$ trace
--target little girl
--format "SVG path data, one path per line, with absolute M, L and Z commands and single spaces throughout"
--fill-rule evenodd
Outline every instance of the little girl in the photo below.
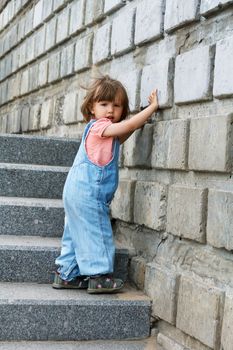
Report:
M 129 112 L 128 97 L 125 89 L 122 84 L 106 75 L 96 80 L 89 89 L 81 108 L 84 117 L 88 123 L 84 131 L 81 144 L 66 180 L 63 192 L 63 198 L 65 213 L 65 224 L 62 242 L 61 255 L 55 260 L 58 267 L 54 280 L 53 288 L 71 288 L 82 289 L 87 288 L 88 293 L 110 293 L 119 291 L 123 286 L 123 281 L 112 277 L 114 265 L 115 250 L 109 213 L 109 207 L 118 185 L 118 165 L 119 145 L 125 141 L 135 130 L 143 126 L 151 116 L 158 108 L 157 90 L 152 92 L 148 99 L 149 106 L 129 119 L 125 120 Z

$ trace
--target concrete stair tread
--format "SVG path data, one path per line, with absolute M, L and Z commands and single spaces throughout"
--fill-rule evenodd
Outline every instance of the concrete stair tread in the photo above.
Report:
M 70 304 L 90 305 L 92 303 L 106 304 L 113 303 L 131 303 L 132 305 L 141 304 L 147 306 L 151 304 L 150 298 L 141 291 L 135 289 L 127 283 L 122 291 L 116 294 L 108 294 L 92 295 L 87 293 L 86 290 L 74 290 L 70 289 L 66 290 L 57 290 L 52 288 L 50 284 L 26 283 L 0 282 L 0 303 L 5 302 L 11 303 L 16 302 L 22 303 L 26 302 L 27 304 L 31 302 L 36 303 L 52 302 L 57 303 L 58 301 Z
M 11 163 L 0 163 L 0 169 L 15 170 L 25 170 L 44 171 L 63 172 L 67 173 L 69 171 L 70 167 L 62 166 L 47 165 L 37 164 L 29 164 Z
M 7 235 L 0 235 L 0 249 L 4 249 L 5 246 L 10 247 L 8 246 L 16 247 L 22 249 L 26 247 L 42 248 L 59 248 L 61 244 L 61 240 L 60 238 L 52 237 L 30 236 L 29 236 Z
M 63 204 L 62 199 L 39 198 L 35 198 L 31 197 L 27 198 L 28 197 L 16 197 L 0 196 L 0 207 L 1 205 L 18 206 L 39 207 L 43 207 L 48 208 L 52 207 L 59 208 L 63 208 Z
M 34 140 L 40 141 L 38 140 L 45 141 L 50 140 L 55 141 L 59 141 L 65 143 L 72 141 L 78 142 L 77 138 L 66 138 L 62 136 L 51 136 L 33 135 L 19 134 L 15 134 L 1 133 L 0 138 L 5 138 L 7 137 L 9 139 L 16 139 L 23 140 L 21 139 L 27 140 L 31 140 L 36 141 Z
M 23 342 L 25 341 L 17 342 L 0 342 L 0 349 L 5 350 L 110 350 L 108 349 L 115 350 L 157 350 L 156 341 L 155 337 L 153 336 L 146 339 L 138 340 L 104 340 L 90 341 L 62 342 L 64 341 L 56 342 L 49 341 L 47 342 Z

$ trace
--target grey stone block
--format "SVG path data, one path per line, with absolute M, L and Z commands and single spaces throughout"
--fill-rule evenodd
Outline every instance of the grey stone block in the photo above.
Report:
M 124 165 L 128 167 L 142 167 L 151 168 L 151 153 L 152 147 L 153 129 L 153 125 L 147 124 L 142 128 L 134 132 L 132 136 L 124 143 Z
M 68 172 L 68 168 L 64 167 L 56 167 L 36 165 L 5 164 L 0 164 L 0 180 L 1 184 L 0 193 L 1 196 L 24 197 L 51 198 L 61 198 L 64 184 Z
M 232 314 L 233 306 L 233 298 L 232 294 L 227 294 L 226 296 L 224 310 L 223 322 L 221 338 L 221 345 L 224 350 L 231 350 L 233 342 L 233 334 L 232 329 L 233 321 L 232 317 L 233 313 Z
M 178 275 L 172 271 L 170 271 L 166 268 L 152 263 L 146 265 L 145 288 L 145 293 L 151 297 L 153 301 L 152 309 L 153 315 L 158 317 L 172 324 L 175 324 L 176 312 L 177 297 L 178 279 Z
M 190 349 L 182 345 L 177 343 L 174 339 L 170 339 L 172 338 L 166 336 L 161 333 L 159 333 L 157 338 L 158 344 L 162 346 L 163 349 L 170 350 L 188 350 Z
M 38 88 L 39 85 L 38 80 L 38 68 L 39 68 L 38 64 L 36 64 L 32 65 L 29 69 L 29 91 L 32 91 Z
M 34 8 L 32 7 L 27 13 L 26 11 L 25 18 L 25 30 L 24 34 L 26 35 L 32 31 L 33 27 L 33 22 Z
M 139 100 L 140 90 L 141 74 L 141 70 L 133 69 L 132 71 L 129 66 L 128 68 L 127 66 L 127 72 L 123 71 L 122 70 L 122 69 L 118 67 L 119 71 L 117 75 L 116 73 L 116 78 L 123 84 L 127 92 L 129 100 L 129 107 L 131 112 L 132 112 L 139 109 Z
M 155 230 L 160 231 L 165 228 L 165 222 L 167 191 L 166 185 L 156 182 L 137 181 L 136 185 L 134 201 L 134 222 L 139 224 L 144 225 Z
M 65 1 L 66 0 L 54 0 L 53 3 L 53 11 L 57 11 L 58 10 L 64 5 Z
M 91 63 L 91 52 L 93 37 L 92 33 L 91 33 L 82 38 L 77 40 L 75 47 L 75 71 L 80 71 L 86 68 L 90 67 Z
M 0 235 L 18 235 L 22 236 L 27 235 L 35 236 L 58 237 L 62 236 L 64 224 L 64 212 L 62 202 L 61 200 L 23 198 L 0 197 Z
M 201 0 L 201 4 L 200 11 L 201 15 L 207 17 L 213 13 L 213 12 L 220 11 L 226 7 L 232 5 L 233 3 L 233 1 L 231 0 Z
M 207 195 L 207 190 L 203 188 L 192 187 L 184 186 L 172 185 L 169 189 L 168 197 L 167 218 L 167 231 L 175 235 L 195 240 L 201 242 L 205 242 L 206 236 L 206 229 Z
M 123 339 L 144 338 L 149 336 L 150 328 L 150 302 L 148 298 L 138 293 L 126 293 L 127 297 L 124 301 L 124 293 L 114 296 L 93 296 L 89 295 L 84 291 L 59 291 L 53 290 L 50 286 L 35 284 L 17 284 L 1 283 L 0 288 L 0 321 L 2 326 L 0 330 L 0 339 L 5 341 L 10 340 L 64 340 L 64 328 L 66 340 L 117 339 Z
M 93 46 L 93 62 L 94 64 L 102 62 L 108 59 L 110 55 L 110 41 L 111 27 L 110 23 L 107 23 L 99 28 L 95 34 Z
M 233 75 L 233 64 L 232 60 L 233 44 L 233 36 L 230 37 L 217 42 L 216 49 L 215 63 L 214 76 L 214 80 L 213 93 L 216 98 L 221 98 L 233 95 L 233 89 L 232 85 Z
M 54 107 L 54 103 L 53 99 L 49 99 L 45 101 L 42 104 L 41 112 L 40 127 L 43 129 L 49 128 L 51 126 L 52 116 L 53 118 Z M 48 61 L 51 62 L 52 65 L 52 61 Z
M 45 49 L 45 30 L 46 28 L 44 24 L 36 33 L 35 36 L 35 57 L 37 57 L 37 58 L 42 54 L 44 53 Z
M 43 6 L 42 17 L 43 21 L 47 20 L 52 14 L 53 8 L 53 0 L 47 0 L 43 2 Z
M 39 64 L 38 70 L 39 68 L 38 75 L 38 82 L 39 86 L 41 86 L 45 85 L 48 81 L 48 59 L 44 59 L 46 60 L 41 61 Z
M 200 15 L 199 14 L 199 0 L 188 0 L 190 1 L 184 0 L 168 0 L 166 3 L 166 9 L 165 14 L 164 27 L 165 31 L 169 32 L 173 30 L 181 27 L 199 19 Z
M 34 34 L 32 35 L 26 39 L 26 62 L 28 63 L 34 59 L 35 55 L 35 46 L 40 45 L 36 42 L 37 45 L 35 45 L 35 42 L 36 34 Z
M 42 19 L 43 9 L 43 1 L 45 0 L 39 0 L 36 4 L 34 8 L 33 26 L 33 30 L 34 29 L 42 23 L 43 17 Z
M 68 46 L 63 48 L 61 54 L 61 59 L 60 72 L 60 76 L 63 77 L 64 77 L 73 73 L 74 69 L 74 51 L 75 47 L 74 44 L 72 44 Z
M 0 132 L 2 133 L 6 133 L 7 129 L 7 122 L 8 116 L 7 114 L 5 115 L 1 115 L 0 118 Z
M 233 236 L 232 238 L 233 224 L 232 218 L 233 214 L 233 192 L 227 191 L 221 191 L 212 189 L 209 191 L 208 202 L 208 207 L 207 230 L 207 240 L 209 244 L 215 247 L 220 248 L 224 247 L 228 250 L 233 250 Z
M 77 103 L 78 97 L 77 92 L 71 92 L 65 95 L 63 111 L 63 115 L 64 123 L 67 124 L 77 123 Z
M 86 0 L 86 2 L 85 7 L 86 5 L 85 12 L 85 25 L 90 25 L 94 22 L 99 21 L 102 17 L 103 19 L 103 13 L 104 1 L 102 0 Z
M 109 1 L 105 1 L 104 6 L 104 12 L 105 14 L 109 14 L 117 10 L 121 7 L 125 5 L 126 1 L 127 0 L 107 0 Z
M 67 7 L 60 12 L 57 18 L 57 26 L 56 39 L 56 43 L 60 43 L 62 41 L 68 36 L 69 20 L 69 8 Z
M 120 13 L 113 21 L 112 27 L 111 46 L 111 54 L 113 55 L 122 54 L 130 50 L 133 46 L 133 33 L 134 23 L 135 13 L 135 9 L 126 9 L 126 10 Z
M 115 194 L 113 201 L 111 205 L 111 213 L 113 217 L 128 222 L 132 222 L 133 220 L 133 201 L 135 186 L 135 181 L 128 180 L 124 180 L 122 179 L 119 184 L 118 188 Z
M 22 108 L 21 115 L 21 129 L 23 132 L 28 131 L 29 125 L 29 117 L 30 109 L 28 105 Z
M 152 167 L 158 168 L 187 169 L 188 147 L 188 139 L 189 121 L 179 119 L 181 120 L 175 120 L 160 122 L 155 123 L 153 138 L 153 145 L 151 159 L 151 163 Z
M 18 133 L 20 131 L 21 119 L 21 113 L 20 109 L 14 109 L 8 116 L 7 128 L 7 132 L 10 133 Z
M 190 51 L 184 53 L 176 57 L 175 70 L 174 92 L 175 98 L 175 103 L 180 104 L 190 102 L 195 102 L 204 100 L 208 100 L 212 99 L 212 81 L 213 65 L 214 49 L 208 45 L 203 47 L 199 47 Z M 195 84 L 190 84 L 191 81 L 195 81 Z
M 48 165 L 67 166 L 71 166 L 78 150 L 80 144 L 80 140 L 74 139 L 70 139 L 51 137 L 50 138 L 41 136 L 17 135 L 0 135 L 0 163 L 18 163 L 35 164 Z
M 160 38 L 163 32 L 163 22 L 164 2 L 161 0 L 157 1 L 150 1 L 152 2 L 143 1 L 137 5 L 136 12 L 135 35 L 135 44 L 138 45 L 153 39 Z
M 56 36 L 57 18 L 58 17 L 53 17 L 46 25 L 46 29 L 45 46 L 45 50 L 47 50 L 54 46 L 55 44 Z
M 22 95 L 28 92 L 29 92 L 29 70 L 27 69 L 23 71 L 21 75 L 20 90 L 20 95 Z
M 220 342 L 219 335 L 220 337 L 220 313 L 223 306 L 223 291 L 211 285 L 205 284 L 190 278 L 182 277 L 181 280 L 179 289 L 177 311 L 176 326 L 187 334 L 199 340 L 204 344 L 212 348 L 217 349 Z
M 0 279 L 1 282 L 26 282 L 49 283 L 51 282 L 53 277 L 52 272 L 56 270 L 55 260 L 60 253 L 60 249 L 61 239 L 56 238 L 23 236 L 12 236 L 0 235 L 0 261 L 2 269 Z M 127 278 L 128 254 L 128 250 L 122 250 L 117 249 L 116 252 L 115 259 L 114 276 L 123 279 L 125 282 Z
M 83 28 L 84 24 L 84 18 L 85 4 L 85 0 L 76 0 L 72 2 L 70 10 L 70 18 L 69 35 L 73 34 L 77 32 Z
M 59 79 L 60 77 L 60 60 L 61 52 L 59 51 L 49 57 L 48 62 L 48 82 L 53 82 Z
M 189 155 L 188 160 L 188 165 L 189 169 L 207 171 L 230 172 L 232 168 L 231 143 L 232 143 L 232 115 L 228 115 L 224 116 L 216 116 L 207 118 L 196 118 L 191 120 L 190 127 Z

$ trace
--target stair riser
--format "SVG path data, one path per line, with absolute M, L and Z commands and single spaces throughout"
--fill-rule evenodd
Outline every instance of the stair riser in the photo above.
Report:
M 8 136 L 0 136 L 0 162 L 11 163 L 39 164 L 44 165 L 71 166 L 79 147 L 80 143 L 79 141 L 69 140 L 55 140 L 38 137 L 34 136 L 31 138 L 21 136 L 17 137 L 13 135 Z
M 56 257 L 60 254 L 60 248 L 39 248 L 31 247 L 25 248 L 9 247 L 0 247 L 0 265 L 1 267 L 0 282 L 28 282 L 47 283 L 51 283 L 53 277 L 52 272 L 56 270 L 55 261 Z M 126 250 L 116 250 L 115 269 L 114 276 L 126 281 L 127 277 L 128 255 Z
M 0 304 L 0 340 L 65 340 L 84 340 L 141 338 L 149 336 L 150 322 L 150 305 L 146 306 L 137 302 L 132 303 L 126 301 L 118 302 L 108 302 L 108 300 L 101 302 L 96 301 L 76 303 L 56 302 L 47 301 L 35 304 L 31 301 L 15 304 L 2 301 Z
M 0 196 L 23 197 L 48 198 L 58 199 L 62 198 L 62 193 L 64 185 L 68 172 L 57 172 L 53 171 L 33 170 L 10 169 L 0 169 Z
M 40 207 L 14 206 L 2 205 L 0 208 L 0 235 L 25 235 L 55 237 L 59 237 L 63 234 L 64 220 L 64 208 L 57 208 L 49 207 L 51 208 Z

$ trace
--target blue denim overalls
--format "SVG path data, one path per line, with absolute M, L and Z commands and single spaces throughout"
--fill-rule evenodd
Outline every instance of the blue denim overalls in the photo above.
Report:
M 96 165 L 90 161 L 87 155 L 85 147 L 85 142 L 90 128 L 97 120 L 91 120 L 87 125 L 84 131 L 81 144 L 72 166 L 68 174 L 63 191 L 63 200 L 65 212 L 65 222 L 62 240 L 62 247 L 60 256 L 56 260 L 56 265 L 59 265 L 58 271 L 62 279 L 69 281 L 80 275 L 91 275 L 112 273 L 115 254 L 115 250 L 109 213 L 109 206 L 116 190 L 118 185 L 118 169 L 119 141 L 116 137 L 113 142 L 113 155 L 111 160 L 106 166 L 100 166 Z

